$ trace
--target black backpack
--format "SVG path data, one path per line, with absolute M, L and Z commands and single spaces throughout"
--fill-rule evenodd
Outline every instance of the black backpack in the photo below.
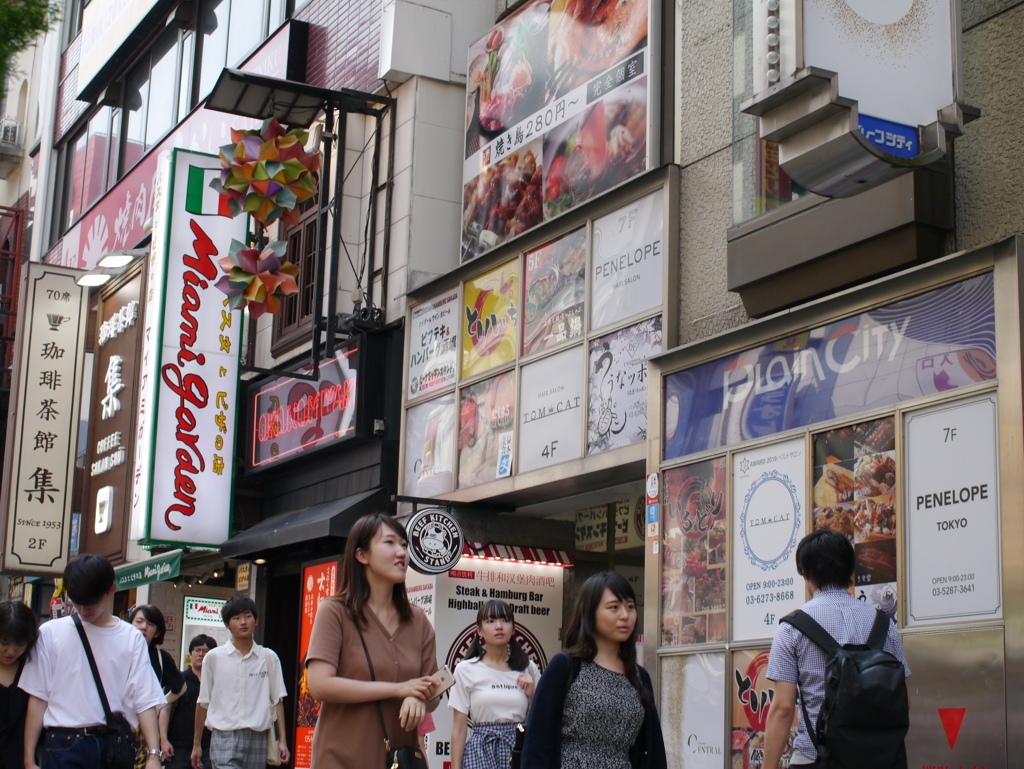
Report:
M 904 666 L 900 661 L 882 649 L 888 634 L 890 619 L 885 613 L 878 611 L 867 643 L 839 645 L 814 619 L 800 609 L 779 620 L 793 626 L 826 653 L 825 698 L 818 717 L 816 730 L 812 729 L 805 702 L 801 696 L 801 707 L 806 728 L 818 754 L 817 759 L 819 769 L 907 769 L 907 760 L 904 739 L 909 727 L 909 708 Z

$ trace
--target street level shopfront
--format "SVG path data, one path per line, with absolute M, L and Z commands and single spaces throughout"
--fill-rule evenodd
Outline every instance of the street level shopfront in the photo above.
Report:
M 645 554 L 648 610 L 645 625 L 647 665 L 658 672 L 661 714 L 673 767 L 761 767 L 765 724 L 774 692 L 766 674 L 768 649 L 779 620 L 807 600 L 793 557 L 799 538 L 823 526 L 849 537 L 856 552 L 854 596 L 892 615 L 900 630 L 911 670 L 911 726 L 907 742 L 910 766 L 1004 767 L 1015 752 L 1021 710 L 1022 532 L 1021 278 L 1021 239 L 1015 238 L 968 253 L 954 255 L 661 355 L 650 361 L 652 388 L 648 470 L 659 475 L 660 493 Z

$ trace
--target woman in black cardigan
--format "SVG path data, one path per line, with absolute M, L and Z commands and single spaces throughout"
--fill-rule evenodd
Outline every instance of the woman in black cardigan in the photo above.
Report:
M 553 657 L 539 682 L 528 721 L 521 769 L 667 769 L 665 749 L 649 674 L 636 663 L 635 639 L 637 618 L 635 593 L 627 580 L 611 571 L 591 576 L 582 586 L 566 635 L 567 650 Z

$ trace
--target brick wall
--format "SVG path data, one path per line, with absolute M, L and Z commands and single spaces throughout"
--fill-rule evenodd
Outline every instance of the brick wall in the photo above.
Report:
M 307 68 L 307 83 L 326 88 L 348 88 L 374 93 L 378 86 L 378 71 L 382 6 L 380 0 L 350 0 L 346 3 L 335 0 L 313 0 L 296 13 L 295 19 L 310 22 Z

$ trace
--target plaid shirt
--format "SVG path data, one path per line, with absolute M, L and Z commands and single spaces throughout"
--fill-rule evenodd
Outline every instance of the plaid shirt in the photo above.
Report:
M 769 679 L 798 685 L 801 698 L 805 698 L 808 714 L 815 727 L 825 694 L 826 653 L 788 623 L 780 623 L 772 644 L 767 673 Z M 876 616 L 874 607 L 856 599 L 843 589 L 826 588 L 816 592 L 812 599 L 801 608 L 816 621 L 841 645 L 866 643 Z M 813 762 L 818 756 L 807 731 L 804 719 L 798 702 L 798 733 L 793 746 Z M 900 636 L 894 623 L 890 623 L 888 637 L 882 648 L 903 663 L 907 676 L 911 673 L 906 663 Z

